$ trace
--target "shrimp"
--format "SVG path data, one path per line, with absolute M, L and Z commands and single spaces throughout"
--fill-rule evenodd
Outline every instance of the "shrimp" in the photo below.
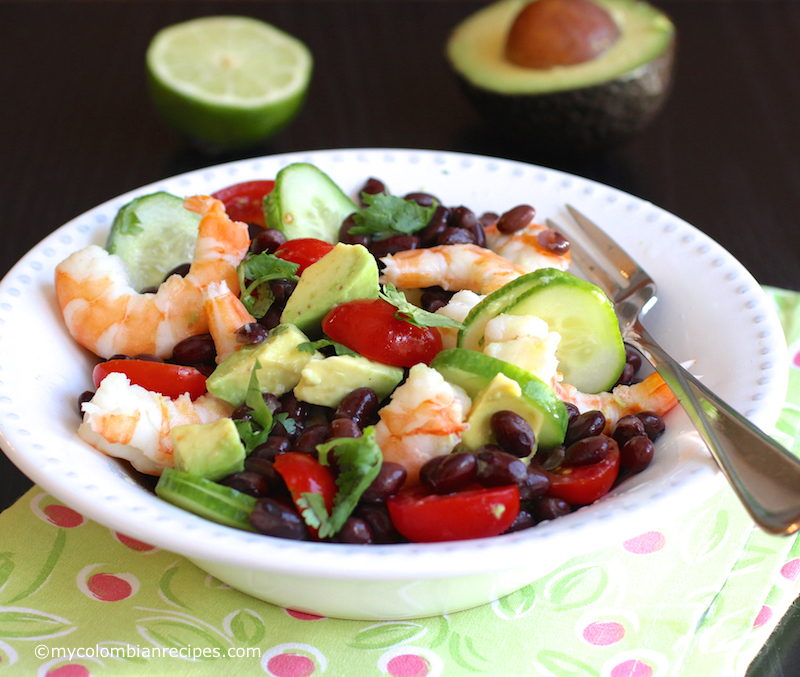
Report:
M 603 392 L 595 394 L 585 394 L 566 383 L 553 383 L 553 389 L 562 400 L 576 405 L 581 413 L 592 410 L 600 410 L 606 418 L 605 434 L 610 434 L 621 417 L 630 414 L 634 414 L 644 411 L 652 411 L 663 416 L 677 404 L 677 399 L 663 379 L 657 372 L 653 372 L 642 381 L 630 386 L 618 385 L 610 392 Z
M 469 312 L 484 298 L 468 290 L 463 290 L 455 293 L 445 305 L 435 311 L 436 313 L 457 321 L 461 323 L 465 320 Z M 443 349 L 455 348 L 457 344 L 458 333 L 458 329 L 451 327 L 437 327 L 442 337 Z
M 418 364 L 412 367 L 406 381 L 393 392 L 390 402 L 379 412 L 380 420 L 375 427 L 376 440 L 382 451 L 384 460 L 402 464 L 407 470 L 406 486 L 418 484 L 420 468 L 431 458 L 451 452 L 460 439 L 460 434 L 468 428 L 465 420 L 472 403 L 463 389 L 448 383 L 437 371 L 423 364 Z
M 542 246 L 538 240 L 538 235 L 547 230 L 547 226 L 532 222 L 520 230 L 510 234 L 506 234 L 499 231 L 496 223 L 492 224 L 484 229 L 488 248 L 512 262 L 521 266 L 529 273 L 541 268 L 555 268 L 561 270 L 567 270 L 571 263 L 571 257 L 568 251 L 562 254 L 558 254 Z
M 216 348 L 216 359 L 217 365 L 231 354 L 239 350 L 244 344 L 237 340 L 236 331 L 245 324 L 257 322 L 255 318 L 251 315 L 237 295 L 231 292 L 226 282 L 211 282 L 205 290 L 204 301 L 204 309 L 209 330 Z
M 210 282 L 225 281 L 234 294 L 240 292 L 236 267 L 248 250 L 250 242 L 247 225 L 227 218 L 222 202 L 206 196 L 196 196 L 185 199 L 184 207 L 203 215 L 199 225 L 194 259 L 187 276 L 172 275 L 161 285 L 156 293 L 139 293 L 131 286 L 124 262 L 118 256 L 109 254 L 99 246 L 92 245 L 71 255 L 55 268 L 55 289 L 65 322 L 72 336 L 83 346 L 104 359 L 116 354 L 134 355 L 147 353 L 168 359 L 178 341 L 208 331 L 203 305 L 203 292 Z
M 509 261 L 502 256 L 488 249 L 471 244 L 457 244 L 455 245 L 441 245 L 429 248 L 402 251 L 379 259 L 386 265 L 382 278 L 382 282 L 394 284 L 398 289 L 409 289 L 439 286 L 449 291 L 458 291 L 466 289 L 482 295 L 487 294 L 528 272 L 525 268 Z
M 559 380 L 556 352 L 561 339 L 560 333 L 550 331 L 546 322 L 538 317 L 527 315 L 512 315 L 501 313 L 490 320 L 485 326 L 483 353 L 522 368 L 546 382 Z
M 145 474 L 160 475 L 164 468 L 173 466 L 173 450 L 170 434 L 171 427 L 186 424 L 212 422 L 232 414 L 233 406 L 209 394 L 204 395 L 192 401 L 186 393 L 174 400 L 131 383 L 124 374 L 114 372 L 105 377 L 91 400 L 82 404 L 84 418 L 78 429 L 79 437 L 106 455 L 127 460 L 137 470 Z

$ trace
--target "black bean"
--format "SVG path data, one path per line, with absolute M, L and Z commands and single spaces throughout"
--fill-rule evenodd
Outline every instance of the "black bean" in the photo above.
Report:
M 511 533 L 533 527 L 536 523 L 531 513 L 526 510 L 521 509 L 511 526 L 507 529 L 506 533 Z
M 287 414 L 287 417 L 293 420 L 297 426 L 303 427 L 310 411 L 310 405 L 297 399 L 295 395 L 291 391 L 280 397 L 281 411 Z
M 475 244 L 475 239 L 473 234 L 467 229 L 454 227 L 446 227 L 437 238 L 437 245 Z
M 565 407 L 567 411 L 568 417 L 568 423 L 572 423 L 580 415 L 580 411 L 577 406 L 573 403 L 569 402 L 564 402 Z
M 606 420 L 605 416 L 598 410 L 592 410 L 580 414 L 575 420 L 570 422 L 567 429 L 565 444 L 568 448 L 573 443 L 580 439 L 600 434 L 603 430 L 605 426 Z
M 412 201 L 423 207 L 429 207 L 436 203 L 440 203 L 440 200 L 434 196 L 430 194 L 422 192 L 412 192 L 405 195 L 404 199 Z
M 255 344 L 262 343 L 268 337 L 269 331 L 267 328 L 257 322 L 253 322 L 244 324 L 235 331 L 237 343 L 246 344 Z
M 274 299 L 274 305 L 281 307 L 285 306 L 286 302 L 295 289 L 297 284 L 297 281 L 286 279 L 278 279 L 269 281 L 269 287 Z
M 528 457 L 532 452 L 535 442 L 534 432 L 528 421 L 518 414 L 509 410 L 503 410 L 493 414 L 490 420 L 491 428 L 498 445 L 506 452 L 520 458 Z
M 162 363 L 166 361 L 164 359 L 153 354 L 147 353 L 140 353 L 133 356 L 132 359 L 136 360 L 145 361 L 149 361 L 151 362 Z
M 373 241 L 368 248 L 375 258 L 379 258 L 402 251 L 418 249 L 421 241 L 420 237 L 416 235 L 396 235 L 381 240 Z
M 647 435 L 630 438 L 625 444 L 620 447 L 620 461 L 621 467 L 631 473 L 637 473 L 642 471 L 649 465 L 653 458 L 654 454 L 654 443 Z
M 566 446 L 562 444 L 548 450 L 538 450 L 534 458 L 536 462 L 544 469 L 550 471 L 554 470 L 562 465 L 566 456 Z
M 343 438 L 360 438 L 363 434 L 361 429 L 353 419 L 345 418 L 336 418 L 328 425 L 328 439 Z
M 173 349 L 172 361 L 178 364 L 191 366 L 204 364 L 211 365 L 215 364 L 216 350 L 212 336 L 207 333 L 189 337 L 179 342 Z
M 280 324 L 280 320 L 282 309 L 279 305 L 272 304 L 262 318 L 258 318 L 258 323 L 262 325 L 267 329 L 270 330 L 276 327 Z
M 164 281 L 173 275 L 177 275 L 183 277 L 187 275 L 190 269 L 190 263 L 184 263 L 177 266 L 170 271 L 164 276 Z
M 379 194 L 381 193 L 388 194 L 388 191 L 384 183 L 376 178 L 370 177 L 366 182 L 359 192 L 359 194 L 364 193 L 371 195 Z
M 274 435 L 270 435 L 265 442 L 255 447 L 249 456 L 260 458 L 272 461 L 278 455 L 286 452 L 290 450 L 290 440 L 286 437 Z
M 634 379 L 635 375 L 635 370 L 631 363 L 626 362 L 623 367 L 622 371 L 615 385 L 631 385 Z
M 371 240 L 370 236 L 365 234 L 354 234 L 349 231 L 357 225 L 352 214 L 345 218 L 340 227 L 338 240 L 347 244 L 359 244 L 366 247 L 369 247 Z
M 536 523 L 557 518 L 568 514 L 572 511 L 570 504 L 563 500 L 558 498 L 545 496 L 530 503 L 529 509 Z
M 557 255 L 564 255 L 569 251 L 570 247 L 569 242 L 564 235 L 552 228 L 548 228 L 537 233 L 537 243 L 543 248 Z
M 284 491 L 286 488 L 285 483 L 282 477 L 274 468 L 272 461 L 265 458 L 259 457 L 252 454 L 244 460 L 244 470 L 249 473 L 255 473 L 264 477 L 268 487 L 266 495 L 272 495 L 279 491 Z
M 535 214 L 535 209 L 529 205 L 522 204 L 511 209 L 502 214 L 497 221 L 497 229 L 502 233 L 509 234 L 514 233 L 526 227 L 533 221 Z
M 114 354 L 105 361 L 120 360 L 127 360 L 131 359 L 131 357 L 127 355 L 123 354 Z
M 444 290 L 440 287 L 425 288 L 421 296 L 420 304 L 423 309 L 429 312 L 434 312 L 448 303 L 454 294 L 454 292 Z
M 346 395 L 339 403 L 334 414 L 334 419 L 341 418 L 351 419 L 357 423 L 362 428 L 373 420 L 377 413 L 380 404 L 377 395 L 373 389 L 366 387 L 359 387 Z
M 643 422 L 647 434 L 650 439 L 655 442 L 665 430 L 666 426 L 662 417 L 654 411 L 643 411 L 635 415 Z
M 271 254 L 275 252 L 278 248 L 287 241 L 286 237 L 282 231 L 272 228 L 259 228 L 255 235 L 252 237 L 250 251 L 254 254 L 266 253 Z
M 373 542 L 372 531 L 365 520 L 352 516 L 347 519 L 337 535 L 340 542 L 350 544 L 370 544 Z
M 269 493 L 269 483 L 266 477 L 262 474 L 250 471 L 241 471 L 230 475 L 222 479 L 219 483 L 237 490 L 248 495 L 260 498 L 267 496 Z
M 384 461 L 377 476 L 369 486 L 363 493 L 360 500 L 367 503 L 380 503 L 384 502 L 399 491 L 405 482 L 407 477 L 407 471 L 405 467 L 399 463 Z
M 299 435 L 294 444 L 293 450 L 298 452 L 310 454 L 316 457 L 317 453 L 316 446 L 326 441 L 328 437 L 328 426 L 323 424 L 316 424 L 308 427 Z
M 298 513 L 287 505 L 283 503 L 270 498 L 261 498 L 256 504 L 248 519 L 251 525 L 259 532 L 268 535 L 281 538 L 300 540 L 309 540 L 309 533 L 305 523 Z
M 466 207 L 461 206 L 450 210 L 448 221 L 449 226 L 465 230 L 472 236 L 472 242 L 478 246 L 484 247 L 486 243 L 485 236 L 483 228 L 474 212 Z
M 404 540 L 397 532 L 392 522 L 386 505 L 382 503 L 360 503 L 354 512 L 353 516 L 358 518 L 364 520 L 370 529 L 374 543 L 393 543 L 400 542 Z
M 523 483 L 527 478 L 527 467 L 520 459 L 503 451 L 495 445 L 485 445 L 478 450 L 476 454 L 478 462 L 478 471 L 475 479 L 482 485 L 488 487 L 506 486 Z
M 499 217 L 498 213 L 490 212 L 485 212 L 479 217 L 479 221 L 484 228 L 487 228 L 494 224 L 498 221 Z
M 579 467 L 597 464 L 606 459 L 608 456 L 617 445 L 615 441 L 611 438 L 603 434 L 582 438 L 567 447 L 566 452 L 565 465 L 573 467 Z
M 449 210 L 441 205 L 438 205 L 427 225 L 417 233 L 421 241 L 421 246 L 428 247 L 438 243 L 438 238 L 448 226 Z
M 420 482 L 427 488 L 437 494 L 445 494 L 455 492 L 463 489 L 474 481 L 477 475 L 478 467 L 476 456 L 469 452 L 456 452 L 435 457 L 424 464 L 420 470 Z
M 612 436 L 621 449 L 628 440 L 634 437 L 647 435 L 644 424 L 641 419 L 634 415 L 626 415 L 619 419 L 613 431 Z
M 95 392 L 87 390 L 82 393 L 78 398 L 78 411 L 81 418 L 83 418 L 84 414 L 82 408 L 82 404 L 91 400 L 94 396 Z
M 640 369 L 643 363 L 643 359 L 641 353 L 631 345 L 625 343 L 626 362 L 630 364 L 633 368 L 635 374 Z
M 527 466 L 526 478 L 519 484 L 520 500 L 525 501 L 533 500 L 545 495 L 550 487 L 550 480 L 543 471 L 531 464 Z

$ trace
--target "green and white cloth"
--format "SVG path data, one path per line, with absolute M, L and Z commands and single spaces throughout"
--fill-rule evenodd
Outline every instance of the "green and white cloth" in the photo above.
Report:
M 321 675 L 415 677 L 491 675 L 510 677 L 691 677 L 697 675 L 741 676 L 800 591 L 800 543 L 797 538 L 771 537 L 756 528 L 727 486 L 684 517 L 654 521 L 652 528 L 629 540 L 611 543 L 603 550 L 573 559 L 549 575 L 492 604 L 456 614 L 411 621 L 367 622 L 321 618 L 272 606 L 231 589 L 177 555 L 137 542 L 88 520 L 35 487 L 0 517 L 0 675 L 37 675 L 41 677 L 80 677 L 114 675 L 269 675 L 273 677 L 306 677 Z M 787 398 L 774 435 L 794 452 L 800 444 L 800 295 L 768 287 L 786 332 L 792 361 Z

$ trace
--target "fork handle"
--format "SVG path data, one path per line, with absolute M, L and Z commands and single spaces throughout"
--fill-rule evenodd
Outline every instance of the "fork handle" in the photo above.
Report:
M 755 522 L 768 533 L 791 535 L 800 528 L 800 460 L 735 411 L 699 381 L 664 351 L 637 320 L 625 333 L 625 339 L 644 353 L 673 392 L 708 447 L 713 457 Z

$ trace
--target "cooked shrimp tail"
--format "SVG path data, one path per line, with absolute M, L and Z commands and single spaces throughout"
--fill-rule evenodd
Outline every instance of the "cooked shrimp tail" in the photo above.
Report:
M 185 201 L 185 207 L 204 215 L 199 224 L 194 259 L 186 276 L 172 275 L 153 293 L 139 293 L 132 287 L 123 260 L 94 245 L 74 253 L 56 267 L 55 286 L 57 296 L 68 330 L 79 343 L 99 356 L 149 354 L 169 359 L 175 345 L 187 337 L 208 332 L 203 305 L 203 292 L 209 283 L 225 281 L 232 292 L 238 295 L 239 285 L 236 266 L 249 249 L 248 225 L 228 219 L 221 201 L 206 197 L 192 197 Z
M 237 341 L 236 331 L 245 324 L 257 322 L 255 318 L 251 315 L 239 298 L 229 290 L 227 285 L 224 281 L 220 283 L 213 282 L 209 284 L 205 291 L 204 309 L 209 330 L 214 342 L 217 354 L 215 362 L 220 363 L 228 356 L 241 348 L 243 344 Z
M 207 394 L 192 401 L 187 393 L 174 400 L 131 383 L 123 373 L 112 373 L 104 378 L 91 401 L 83 403 L 84 419 L 78 430 L 78 436 L 104 454 L 129 461 L 134 468 L 145 474 L 160 475 L 164 467 L 173 467 L 173 449 L 169 430 L 178 425 L 210 422 L 231 415 L 233 407 L 224 401 Z
M 460 440 L 461 433 L 468 428 L 465 420 L 472 402 L 462 389 L 447 382 L 437 371 L 421 363 L 412 367 L 406 381 L 393 392 L 390 402 L 379 412 L 380 420 L 375 427 L 376 439 L 382 451 L 384 460 L 402 464 L 407 470 L 406 486 L 413 486 L 419 482 L 419 469 L 430 459 L 436 456 L 449 453 Z
M 403 251 L 381 258 L 385 268 L 383 272 L 383 282 L 394 284 L 398 289 L 413 289 L 439 286 L 449 291 L 469 290 L 482 295 L 489 293 L 528 272 L 524 267 L 512 263 L 503 257 L 488 249 L 470 244 L 458 244 Z
M 632 385 L 618 385 L 612 391 L 595 394 L 582 393 L 567 383 L 555 383 L 553 388 L 562 400 L 576 405 L 581 413 L 592 410 L 600 410 L 606 418 L 605 433 L 610 433 L 623 416 L 644 411 L 652 411 L 663 416 L 677 404 L 677 399 L 664 380 L 657 372 L 653 372 L 642 381 Z

